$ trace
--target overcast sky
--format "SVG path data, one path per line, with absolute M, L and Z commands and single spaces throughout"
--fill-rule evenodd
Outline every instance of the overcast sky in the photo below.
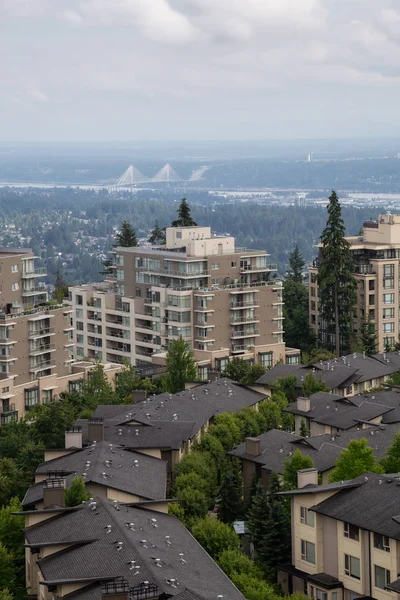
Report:
M 222 139 L 319 138 L 365 136 L 400 136 L 400 0 L 0 0 L 0 140 L 61 141 L 65 140 Z

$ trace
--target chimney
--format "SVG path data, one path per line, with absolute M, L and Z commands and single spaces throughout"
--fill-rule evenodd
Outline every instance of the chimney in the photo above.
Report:
M 104 441 L 104 418 L 90 418 L 88 421 L 88 442 L 100 441 Z
M 261 454 L 260 445 L 260 440 L 259 438 L 247 437 L 245 440 L 245 450 L 246 454 L 248 454 L 252 456 L 258 456 Z
M 309 412 L 311 409 L 311 402 L 309 396 L 308 398 L 304 397 L 298 397 L 296 402 L 297 406 L 297 410 L 303 412 Z
M 124 578 L 119 578 L 115 580 L 102 585 L 102 600 L 129 600 L 129 586 L 128 581 Z M 134 561 L 132 561 L 132 565 L 134 565 Z
M 65 431 L 65 449 L 72 448 L 82 448 L 82 427 L 72 427 Z
M 146 400 L 147 396 L 147 391 L 145 390 L 132 390 L 132 402 L 135 403 L 137 403 Z
M 298 470 L 297 475 L 298 489 L 303 488 L 308 485 L 318 485 L 318 469 L 314 468 L 308 468 L 306 469 Z
M 43 491 L 43 509 L 49 508 L 53 506 L 64 507 L 64 494 L 66 482 L 65 478 L 53 479 L 48 479 L 44 482 Z

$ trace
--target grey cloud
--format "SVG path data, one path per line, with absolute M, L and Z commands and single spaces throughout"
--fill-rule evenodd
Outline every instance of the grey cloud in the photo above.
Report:
M 318 137 L 361 135 L 366 118 L 371 125 L 378 111 L 384 114 L 381 135 L 392 134 L 400 91 L 400 11 L 395 0 L 53 0 L 0 0 L 0 17 L 4 34 L 0 39 L 0 53 L 8 58 L 0 62 L 0 130 L 5 139 L 45 137 L 92 137 L 96 139 L 163 138 L 222 138 L 271 136 Z

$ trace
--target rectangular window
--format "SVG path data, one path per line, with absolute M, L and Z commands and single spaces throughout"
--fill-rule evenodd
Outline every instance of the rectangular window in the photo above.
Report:
M 394 331 L 394 322 L 386 322 L 384 323 L 383 324 L 383 332 L 386 333 L 393 333 Z
M 394 308 L 384 308 L 383 311 L 383 319 L 394 319 Z
M 390 265 L 384 265 L 383 268 L 383 273 L 384 277 L 394 277 L 394 265 L 392 264 L 388 264 Z
M 35 388 L 25 389 L 24 391 L 25 405 L 25 409 L 28 410 L 39 402 L 39 389 L 40 388 L 36 387 Z
M 76 318 L 81 319 L 83 319 L 83 309 L 76 309 Z
M 94 299 L 94 307 L 97 308 L 101 308 L 101 299 L 102 298 L 98 297 Z
M 300 520 L 302 524 L 305 524 L 314 527 L 315 523 L 315 513 L 311 511 L 309 511 L 307 507 L 300 506 Z
M 344 523 L 344 537 L 357 541 L 359 541 L 359 529 L 358 527 L 348 523 Z
M 232 261 L 231 263 L 231 267 L 234 268 L 237 266 L 237 262 L 236 261 Z
M 301 540 L 301 559 L 312 564 L 315 564 L 315 544 L 312 543 L 304 540 Z
M 359 580 L 360 578 L 360 559 L 352 556 L 350 555 L 345 554 L 344 556 L 345 566 L 345 574 L 349 576 Z
M 369 297 L 369 305 L 375 305 L 375 296 L 374 294 L 370 294 Z
M 122 319 L 122 325 L 126 327 L 130 327 L 130 317 L 127 317 L 123 316 Z
M 120 266 L 124 266 L 124 256 L 122 255 L 118 255 L 117 253 L 115 260 L 116 265 Z
M 369 291 L 374 291 L 375 289 L 375 281 L 373 280 L 369 280 Z
M 116 270 L 117 280 L 119 281 L 123 281 L 124 279 L 124 270 L 122 269 L 118 269 Z
M 383 303 L 386 304 L 394 304 L 394 293 L 387 293 L 383 294 Z
M 77 334 L 76 337 L 76 342 L 79 344 L 84 344 L 84 335 L 82 334 Z
M 314 287 L 310 287 L 310 293 L 311 297 L 316 297 L 316 288 Z
M 68 387 L 70 393 L 75 392 L 79 392 L 82 390 L 84 381 L 83 379 L 78 379 L 80 380 L 70 381 L 69 380 Z
M 383 338 L 383 342 L 384 348 L 390 348 L 392 349 L 394 347 L 395 339 L 393 336 L 387 336 Z
M 211 267 L 213 271 L 214 270 L 218 270 L 219 268 L 219 263 L 212 263 Z
M 84 348 L 79 346 L 77 346 L 77 348 L 76 353 L 78 357 L 83 357 L 84 355 Z
M 328 596 L 327 592 L 324 591 L 317 588 L 316 591 L 316 599 L 319 600 L 328 600 Z
M 300 362 L 300 355 L 294 355 L 292 356 L 286 356 L 286 364 L 292 365 L 299 364 Z
M 13 273 L 19 272 L 18 271 L 18 264 L 14 264 L 13 266 L 12 264 L 11 271 Z
M 262 353 L 259 353 L 259 364 L 266 368 L 271 368 L 273 365 L 273 353 L 271 352 L 266 352 Z
M 83 322 L 77 321 L 76 324 L 76 329 L 82 331 L 84 330 L 84 327 Z
M 219 285 L 219 278 L 213 278 L 212 281 L 212 285 L 215 286 Z
M 19 290 L 19 284 L 17 282 L 13 282 L 15 283 L 12 283 L 12 291 L 16 291 Z
M 311 311 L 315 312 L 316 310 L 316 302 L 317 301 L 313 300 L 311 302 Z
M 338 592 L 332 592 L 331 600 L 338 600 Z
M 176 231 L 176 237 L 177 239 L 181 239 L 182 237 L 182 232 L 178 231 L 177 233 Z
M 391 575 L 390 571 L 382 567 L 376 565 L 374 566 L 375 578 L 375 587 L 379 588 L 380 589 L 385 589 L 387 585 L 391 584 L 390 583 L 390 575 Z
M 77 295 L 75 296 L 76 302 L 76 304 L 79 305 L 83 305 L 83 296 L 81 295 Z
M 220 358 L 216 358 L 215 361 L 215 369 L 219 372 L 224 371 L 228 365 L 229 363 L 229 358 L 227 357 L 224 357 Z
M 377 549 L 383 550 L 387 552 L 390 552 L 390 546 L 389 537 L 380 534 L 374 533 L 374 547 Z

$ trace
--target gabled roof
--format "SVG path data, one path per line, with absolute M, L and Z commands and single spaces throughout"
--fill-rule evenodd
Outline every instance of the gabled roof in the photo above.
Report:
M 398 425 L 376 425 L 366 429 L 352 430 L 334 435 L 327 434 L 305 438 L 279 430 L 271 430 L 260 436 L 260 448 L 261 452 L 259 456 L 250 455 L 246 453 L 246 444 L 242 443 L 229 453 L 242 459 L 261 464 L 263 469 L 283 473 L 285 460 L 291 457 L 296 449 L 311 457 L 315 466 L 319 472 L 324 472 L 333 468 L 340 453 L 352 439 L 367 439 L 369 444 L 373 448 L 374 454 L 377 459 L 381 458 L 391 444 L 394 436 L 399 430 Z
M 353 481 L 358 481 L 362 483 L 355 489 L 350 489 L 341 491 L 313 507 L 314 511 L 334 519 L 349 523 L 364 529 L 387 536 L 394 539 L 400 540 L 400 524 L 394 521 L 393 517 L 398 514 L 400 502 L 400 481 L 387 476 L 379 475 L 372 473 L 367 473 Z
M 67 478 L 67 484 L 71 484 L 73 476 L 86 474 L 85 483 L 94 483 L 148 499 L 155 500 L 164 499 L 166 495 L 167 471 L 167 462 L 144 454 L 126 450 L 120 447 L 111 445 L 107 442 L 97 442 L 97 443 L 61 457 L 39 464 L 35 474 L 46 474 L 50 471 L 59 470 L 69 474 Z M 23 501 L 24 506 L 43 500 L 43 483 L 30 486 Z
M 88 587 L 81 590 L 73 596 L 85 600 L 101 600 L 101 587 L 88 584 L 100 576 L 104 579 L 122 577 L 128 582 L 130 588 L 134 588 L 146 581 L 155 586 L 164 594 L 186 599 L 178 594 L 188 590 L 197 590 L 187 600 L 209 600 L 220 593 L 227 600 L 244 600 L 244 597 L 178 519 L 169 515 L 131 506 L 114 504 L 108 500 L 96 498 L 96 505 L 88 503 L 76 511 L 38 524 L 25 530 L 27 542 L 33 547 L 44 542 L 63 541 L 67 544 L 92 539 L 90 543 L 68 548 L 40 560 L 38 564 L 44 579 L 49 581 L 76 580 L 87 579 Z M 177 586 L 171 585 L 171 580 L 176 580 Z

